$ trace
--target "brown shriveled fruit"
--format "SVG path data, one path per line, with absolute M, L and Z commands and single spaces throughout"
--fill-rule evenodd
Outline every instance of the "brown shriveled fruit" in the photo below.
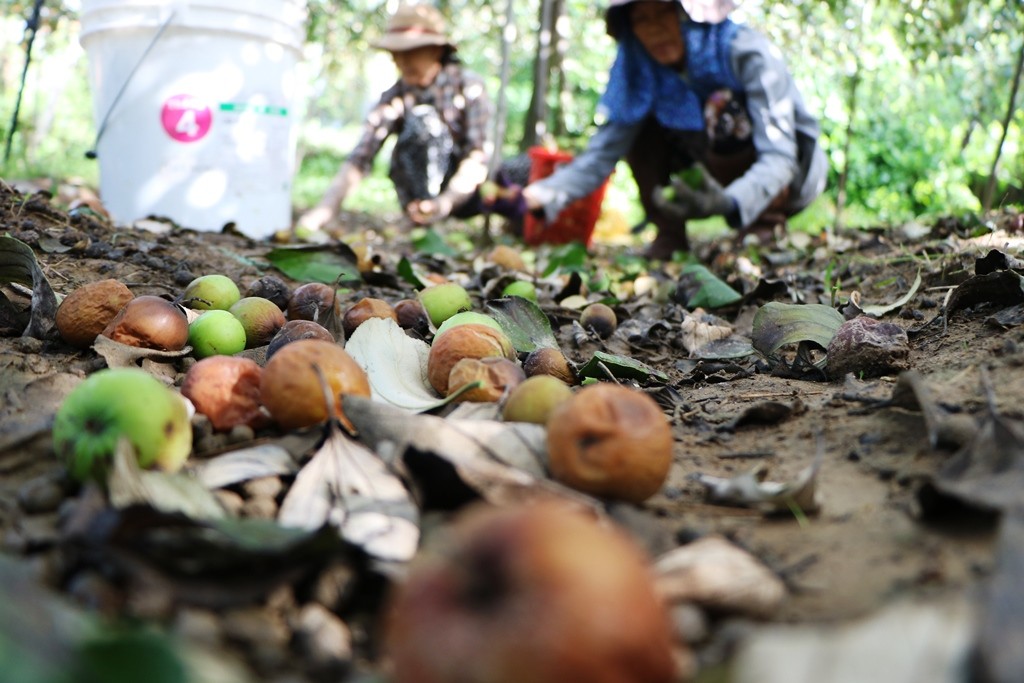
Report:
M 428 378 L 432 387 L 443 396 L 448 395 L 448 383 L 451 370 L 458 361 L 465 358 L 503 357 L 513 361 L 517 358 L 515 350 L 511 342 L 504 333 L 491 327 L 475 323 L 467 323 L 452 328 L 434 340 L 428 356 Z
M 286 322 L 284 326 L 276 333 L 269 343 L 266 353 L 265 360 L 269 361 L 272 355 L 286 344 L 303 339 L 319 339 L 333 343 L 336 341 L 333 334 L 319 323 L 306 320 L 292 320 Z
M 557 480 L 575 489 L 598 496 L 639 503 L 658 492 L 664 483 L 672 462 L 673 435 L 669 424 L 659 405 L 648 395 L 640 391 L 609 383 L 587 385 L 553 411 L 549 419 L 547 441 L 551 474 Z
M 239 424 L 257 428 L 265 424 L 268 420 L 260 399 L 260 381 L 262 369 L 254 360 L 241 357 L 218 355 L 205 358 L 197 362 L 188 370 L 181 388 L 181 394 L 190 399 L 198 412 L 207 416 L 215 430 L 228 431 Z
M 144 295 L 130 300 L 109 323 L 101 334 L 113 340 L 130 346 L 167 351 L 176 351 L 185 347 L 189 338 L 189 325 L 187 315 L 177 304 L 156 296 Z
M 583 309 L 580 316 L 580 324 L 584 329 L 591 330 L 603 339 L 610 337 L 617 327 L 617 318 L 613 309 L 607 305 L 602 303 L 592 303 Z
M 473 382 L 479 382 L 480 386 L 468 390 L 458 395 L 456 402 L 497 402 L 503 396 L 523 382 L 525 376 L 518 362 L 502 357 L 489 357 L 485 358 L 462 358 L 451 369 L 448 382 L 449 395 Z
M 576 373 L 559 348 L 541 347 L 529 353 L 523 363 L 524 372 L 529 377 L 540 375 L 549 375 L 558 379 L 569 385 L 574 385 L 578 382 Z
M 328 418 L 327 402 L 316 368 L 320 371 L 334 400 L 334 415 L 347 425 L 349 424 L 342 411 L 340 397 L 347 394 L 370 397 L 370 387 L 366 373 L 344 349 L 335 343 L 314 339 L 293 341 L 279 349 L 265 365 L 260 382 L 261 400 L 276 422 L 285 429 L 295 429 L 325 422 Z
M 287 284 L 279 278 L 272 275 L 268 275 L 259 278 L 250 284 L 244 295 L 246 297 L 259 297 L 267 299 L 271 301 L 283 311 L 286 309 L 291 296 L 291 291 Z
M 361 323 L 370 318 L 377 318 L 390 319 L 398 323 L 398 316 L 393 306 L 388 302 L 378 298 L 365 297 L 346 309 L 342 317 L 342 329 L 347 339 Z
M 339 315 L 340 307 L 334 287 L 323 283 L 313 282 L 301 285 L 294 290 L 287 306 L 287 315 L 290 320 L 309 320 L 323 324 L 332 314 L 335 318 Z
M 394 307 L 399 325 L 404 329 L 413 331 L 422 336 L 426 336 L 429 332 L 430 328 L 430 322 L 426 312 L 422 305 L 418 300 L 412 299 L 404 299 L 397 302 Z
M 460 515 L 441 538 L 427 545 L 412 562 L 406 580 L 398 586 L 387 611 L 385 648 L 393 664 L 392 683 L 674 683 L 677 673 L 670 620 L 656 589 L 646 556 L 625 533 L 584 513 L 561 504 L 546 502 L 497 508 L 478 504 Z
M 118 313 L 134 296 L 127 286 L 114 279 L 105 279 L 83 285 L 74 290 L 64 298 L 56 312 L 55 323 L 61 338 L 70 345 L 80 348 L 87 348 Z
M 572 397 L 572 391 L 566 383 L 553 376 L 541 374 L 529 377 L 511 390 L 502 410 L 502 420 L 516 422 L 526 422 L 545 425 L 552 412 L 560 405 Z

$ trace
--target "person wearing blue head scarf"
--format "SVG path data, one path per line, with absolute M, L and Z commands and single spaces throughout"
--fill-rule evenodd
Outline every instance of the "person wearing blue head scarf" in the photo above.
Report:
M 751 234 L 763 243 L 771 240 L 788 217 L 807 207 L 824 189 L 828 163 L 819 144 L 820 128 L 805 104 L 778 50 L 756 30 L 709 11 L 693 13 L 706 21 L 695 21 L 677 0 L 612 0 L 606 15 L 608 31 L 619 45 L 598 110 L 599 128 L 582 153 L 548 177 L 526 186 L 522 193 L 527 207 L 552 222 L 569 203 L 588 195 L 603 183 L 620 159 L 626 159 L 634 176 L 648 221 L 657 227 L 657 236 L 644 252 L 651 259 L 670 259 L 675 251 L 688 251 L 686 221 L 721 214 L 742 238 Z M 702 172 L 682 180 L 677 172 L 696 167 Z M 706 7 L 709 1 L 685 0 Z

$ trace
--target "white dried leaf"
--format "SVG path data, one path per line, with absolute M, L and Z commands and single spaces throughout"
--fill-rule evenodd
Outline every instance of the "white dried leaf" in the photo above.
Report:
M 438 396 L 429 383 L 427 368 L 430 347 L 423 341 L 410 337 L 394 320 L 381 318 L 370 318 L 358 326 L 346 343 L 345 349 L 367 373 L 371 389 L 371 398 L 414 412 L 422 412 L 444 405 L 448 400 Z
M 695 352 L 712 342 L 727 338 L 733 334 L 733 327 L 725 321 L 707 313 L 702 308 L 696 308 L 693 312 L 687 313 L 681 324 L 681 342 L 684 348 L 689 352 L 692 357 Z

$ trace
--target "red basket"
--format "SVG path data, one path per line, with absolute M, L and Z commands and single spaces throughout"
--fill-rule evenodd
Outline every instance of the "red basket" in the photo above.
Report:
M 523 230 L 524 241 L 528 244 L 535 245 L 543 243 L 554 244 L 563 244 L 578 240 L 589 248 L 591 242 L 594 228 L 601 212 L 601 208 L 607 185 L 607 179 L 601 186 L 589 195 L 573 202 L 563 209 L 552 223 L 548 223 L 527 213 L 524 219 Z M 531 160 L 529 181 L 533 182 L 550 175 L 560 166 L 572 160 L 574 156 L 569 153 L 538 146 L 527 150 Z

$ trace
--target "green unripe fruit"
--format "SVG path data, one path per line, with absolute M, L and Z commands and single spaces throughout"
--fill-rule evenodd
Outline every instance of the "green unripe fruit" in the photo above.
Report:
M 226 310 L 211 310 L 201 315 L 189 325 L 189 343 L 193 348 L 193 355 L 200 359 L 215 355 L 233 355 L 245 349 L 246 343 L 246 331 L 243 325 L 236 317 Z
M 470 310 L 472 306 L 472 302 L 466 289 L 457 283 L 445 283 L 431 286 L 420 291 L 418 297 L 432 323 L 436 327 L 449 318 L 459 312 Z
M 236 283 L 226 276 L 218 274 L 211 274 L 196 278 L 186 287 L 183 296 L 183 304 L 195 310 L 227 310 L 241 298 L 240 292 Z
M 71 476 L 80 481 L 87 479 L 105 480 L 119 439 L 126 438 L 134 448 L 140 468 L 159 467 L 170 472 L 179 470 L 192 450 L 192 431 L 186 404 L 177 393 L 143 370 L 127 368 L 101 370 L 91 375 L 68 394 L 55 415 L 52 434 L 55 453 L 67 467 Z
M 435 335 L 435 339 L 439 337 L 453 327 L 463 324 L 471 323 L 482 324 L 504 333 L 499 323 L 492 317 L 486 314 L 474 311 L 462 311 L 445 320 L 437 329 Z
M 528 378 L 511 390 L 502 411 L 503 420 L 507 421 L 526 422 L 544 425 L 555 408 L 573 396 L 573 392 L 562 380 L 550 375 L 536 375 Z
M 507 285 L 503 290 L 503 296 L 517 296 L 537 303 L 537 293 L 535 285 L 531 282 L 523 280 L 516 280 Z

